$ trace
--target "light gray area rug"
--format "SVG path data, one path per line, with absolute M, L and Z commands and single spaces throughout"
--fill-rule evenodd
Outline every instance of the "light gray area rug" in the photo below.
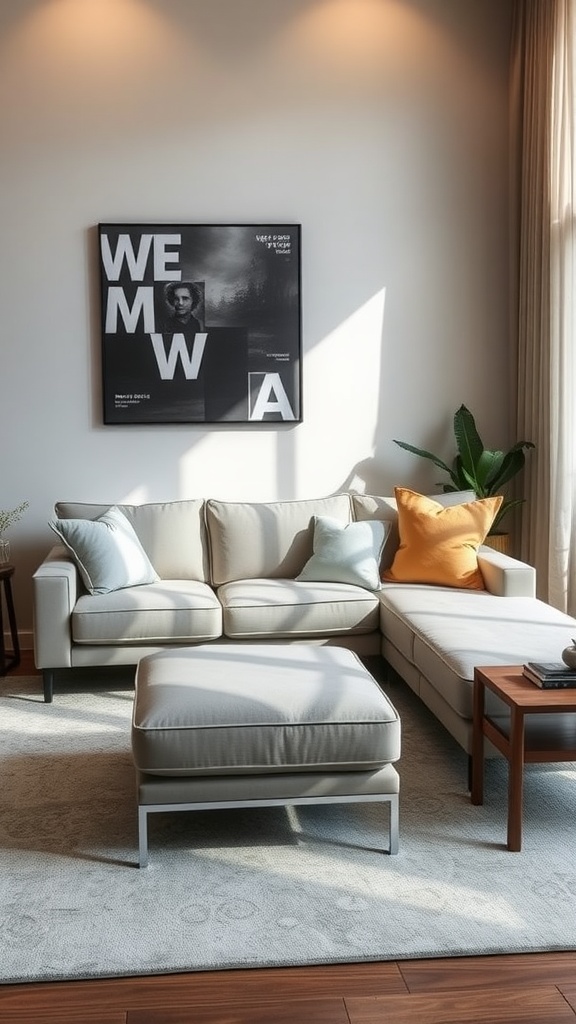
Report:
M 403 726 L 400 809 L 400 853 L 395 858 L 381 852 L 386 810 L 376 805 L 336 805 L 291 809 L 280 808 L 164 814 L 150 817 L 150 867 L 137 870 L 137 827 L 130 740 L 131 688 L 120 678 L 58 687 L 52 706 L 43 704 L 39 679 L 11 677 L 0 681 L 0 980 L 4 982 L 87 978 L 241 967 L 280 966 L 576 948 L 576 765 L 529 766 L 526 772 L 523 852 L 514 854 L 505 850 L 507 773 L 503 762 L 488 763 L 485 806 L 472 807 L 466 787 L 467 769 L 465 756 L 402 682 L 385 687 L 400 712 Z

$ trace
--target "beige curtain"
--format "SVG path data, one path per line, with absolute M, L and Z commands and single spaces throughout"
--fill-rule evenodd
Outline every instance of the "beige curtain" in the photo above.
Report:
M 573 200 L 575 166 L 574 97 L 574 0 L 518 0 L 515 13 L 512 70 L 512 109 L 514 121 L 513 190 L 518 198 L 512 232 L 513 262 L 519 268 L 512 305 L 517 314 L 512 333 L 517 339 L 517 436 L 533 440 L 538 450 L 528 463 L 523 482 L 523 495 L 528 499 L 522 513 L 521 556 L 536 566 L 539 597 L 576 615 L 576 584 L 573 571 L 576 564 L 576 442 L 572 409 L 576 380 L 574 373 L 574 249 Z
M 575 266 L 574 199 L 576 166 L 574 148 L 576 140 L 575 126 L 574 31 L 574 0 L 557 0 L 551 123 L 551 169 L 550 372 L 550 460 L 551 466 L 550 483 L 549 601 L 556 606 L 576 615 L 576 447 L 574 405 L 576 387 L 574 343 Z

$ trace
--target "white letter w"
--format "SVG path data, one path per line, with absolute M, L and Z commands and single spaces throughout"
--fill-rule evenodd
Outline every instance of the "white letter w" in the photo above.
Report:
M 180 359 L 186 380 L 196 380 L 199 373 L 208 333 L 195 333 L 191 354 L 188 353 L 185 338 L 181 332 L 173 335 L 168 354 L 166 354 L 162 334 L 155 333 L 150 335 L 161 379 L 166 380 L 173 380 L 178 358 Z

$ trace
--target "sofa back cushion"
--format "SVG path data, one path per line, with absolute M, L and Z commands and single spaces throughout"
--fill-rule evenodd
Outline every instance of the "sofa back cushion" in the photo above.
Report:
M 160 503 L 147 503 L 139 505 L 117 504 L 132 526 L 153 567 L 162 579 L 186 579 L 209 582 L 209 561 L 204 518 L 204 500 L 183 500 Z M 55 506 L 56 516 L 61 519 L 96 519 L 108 510 L 114 503 L 102 504 L 67 502 L 60 501 Z
M 206 515 L 212 564 L 212 581 L 215 586 L 242 579 L 278 578 L 293 579 L 300 573 L 313 552 L 314 516 L 330 516 L 346 524 L 352 520 L 350 497 L 346 492 L 319 499 L 265 503 L 229 502 L 210 499 L 206 503 Z
M 398 514 L 396 498 L 392 496 L 379 496 L 351 493 L 353 517 L 358 521 L 374 519 L 392 523 L 391 529 L 384 546 L 381 561 L 381 571 L 390 568 L 399 545 L 398 522 Z M 464 491 L 450 492 L 427 496 L 446 507 L 473 501 L 477 496 L 472 489 Z

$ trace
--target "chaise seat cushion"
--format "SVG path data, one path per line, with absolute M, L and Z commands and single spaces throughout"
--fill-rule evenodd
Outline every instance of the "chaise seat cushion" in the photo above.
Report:
M 120 590 L 103 595 L 80 595 L 72 614 L 72 634 L 74 643 L 85 644 L 136 643 L 142 642 L 169 643 L 195 642 L 219 638 L 222 634 L 222 613 L 219 601 L 209 584 L 194 580 L 162 580 L 157 583 Z
M 484 591 L 459 590 L 421 585 L 384 584 L 379 596 L 381 603 L 381 625 L 384 636 L 384 654 L 390 643 L 463 719 L 472 719 L 472 686 L 475 666 L 520 665 L 528 661 L 556 661 L 574 633 L 574 619 L 534 597 L 499 597 Z M 502 713 L 502 703 L 488 693 L 487 706 L 491 714 Z
M 299 582 L 294 580 L 258 579 L 232 582 L 219 587 L 217 594 L 223 609 L 223 632 L 226 637 L 237 639 L 289 638 L 369 633 L 379 629 L 379 604 L 377 595 L 360 586 L 330 582 Z

